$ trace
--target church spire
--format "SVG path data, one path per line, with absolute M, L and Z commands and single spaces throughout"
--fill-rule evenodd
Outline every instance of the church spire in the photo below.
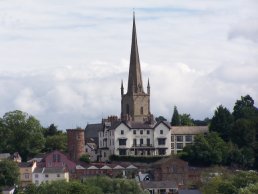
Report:
M 141 71 L 139 55 L 138 50 L 137 37 L 136 32 L 135 17 L 135 13 L 133 13 L 133 20 L 132 39 L 131 47 L 130 64 L 129 70 L 128 85 L 128 89 L 127 93 L 130 94 L 136 93 L 140 93 L 144 92 L 143 88 Z

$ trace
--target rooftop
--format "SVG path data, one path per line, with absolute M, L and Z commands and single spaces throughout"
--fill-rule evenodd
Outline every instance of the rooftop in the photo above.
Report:
M 172 130 L 171 133 L 174 134 L 183 134 L 181 135 L 188 134 L 197 134 L 208 133 L 209 131 L 208 126 L 172 126 Z

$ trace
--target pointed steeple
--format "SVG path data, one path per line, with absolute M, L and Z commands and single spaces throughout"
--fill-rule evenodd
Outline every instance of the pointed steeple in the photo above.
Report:
M 150 88 L 149 77 L 148 79 L 147 90 L 147 94 L 151 95 L 150 94 Z
M 128 89 L 127 93 L 129 94 L 138 93 L 144 93 L 142 81 L 141 69 L 140 64 L 140 60 L 139 56 L 137 40 L 136 29 L 135 19 L 135 15 L 133 12 L 133 20 L 132 39 L 131 47 L 130 64 L 129 70 L 128 85 Z
M 121 95 L 123 98 L 124 93 L 123 80 L 121 80 Z

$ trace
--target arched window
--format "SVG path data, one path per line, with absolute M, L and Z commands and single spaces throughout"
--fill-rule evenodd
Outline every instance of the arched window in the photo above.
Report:
M 140 114 L 143 114 L 143 107 L 141 107 L 140 110 Z

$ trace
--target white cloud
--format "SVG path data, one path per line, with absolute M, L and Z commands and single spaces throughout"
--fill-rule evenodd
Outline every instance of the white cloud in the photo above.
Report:
M 174 105 L 177 105 L 180 112 L 190 113 L 194 118 L 202 119 L 213 114 L 214 107 L 220 104 L 232 109 L 235 101 L 242 95 L 250 94 L 256 102 L 258 98 L 258 74 L 257 65 L 258 61 L 257 26 L 257 0 L 213 0 L 209 1 L 201 0 L 190 3 L 186 0 L 174 1 L 160 1 L 152 0 L 134 1 L 128 0 L 122 1 L 112 0 L 107 3 L 100 1 L 59 1 L 55 0 L 37 1 L 28 0 L 24 1 L 13 1 L 0 1 L 0 85 L 1 89 L 0 112 L 4 113 L 18 108 L 35 115 L 45 126 L 53 122 L 63 129 L 79 126 L 85 127 L 87 122 L 99 122 L 101 118 L 110 114 L 120 114 L 120 85 L 123 78 L 125 89 L 127 85 L 131 39 L 132 17 L 132 7 L 136 8 L 136 17 L 138 41 L 144 82 L 145 87 L 149 76 L 151 87 L 151 108 L 154 115 L 163 115 L 170 119 Z

